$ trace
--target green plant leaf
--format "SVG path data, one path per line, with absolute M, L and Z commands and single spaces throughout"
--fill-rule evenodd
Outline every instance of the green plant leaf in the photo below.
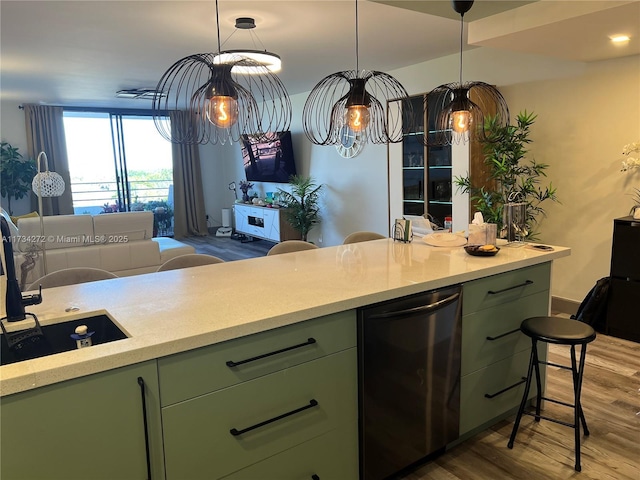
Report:
M 536 229 L 540 218 L 547 215 L 541 204 L 548 200 L 559 202 L 556 189 L 550 182 L 548 186 L 541 186 L 541 178 L 547 177 L 546 171 L 549 165 L 526 159 L 528 152 L 527 146 L 533 141 L 529 138 L 531 126 L 535 123 L 538 116 L 525 110 L 517 115 L 515 125 L 500 126 L 496 116 L 489 116 L 485 118 L 486 141 L 481 144 L 485 163 L 489 170 L 489 176 L 497 185 L 496 190 L 492 191 L 473 185 L 469 176 L 455 178 L 454 183 L 463 193 L 468 193 L 472 202 L 483 215 L 486 222 L 498 224 L 498 231 L 503 230 L 503 218 L 504 206 L 514 196 L 527 204 L 527 222 L 528 239 L 534 239 L 537 234 Z

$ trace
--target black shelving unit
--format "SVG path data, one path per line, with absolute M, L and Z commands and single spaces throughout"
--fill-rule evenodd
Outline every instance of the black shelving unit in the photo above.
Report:
M 404 131 L 404 138 L 402 145 L 403 215 L 422 215 L 426 213 L 430 214 L 436 223 L 443 225 L 445 217 L 452 215 L 452 155 L 450 146 L 424 146 L 424 136 L 434 133 L 436 122 L 435 117 L 425 112 L 425 94 L 412 97 L 404 102 L 410 102 L 411 108 L 405 108 L 404 112 L 410 112 L 411 118 L 404 117 L 403 121 Z M 427 110 L 429 104 L 436 101 L 426 93 L 426 100 Z
M 613 242 L 610 274 L 611 280 L 607 311 L 607 316 L 605 332 L 610 335 L 640 343 L 640 221 L 635 220 L 630 216 L 614 220 Z

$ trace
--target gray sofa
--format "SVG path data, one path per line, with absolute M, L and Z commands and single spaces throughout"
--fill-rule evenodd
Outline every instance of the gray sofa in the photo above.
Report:
M 47 273 L 74 267 L 86 267 L 97 268 L 111 272 L 119 276 L 124 276 L 155 272 L 165 261 L 180 255 L 195 253 L 195 248 L 168 237 L 153 237 L 153 213 L 148 211 L 99 214 L 93 216 L 88 214 L 47 216 L 43 220 L 45 234 L 41 234 L 40 218 L 21 218 L 15 226 L 9 225 L 15 233 L 13 237 L 14 255 L 16 270 L 22 287 L 31 283 L 43 275 L 45 258 Z

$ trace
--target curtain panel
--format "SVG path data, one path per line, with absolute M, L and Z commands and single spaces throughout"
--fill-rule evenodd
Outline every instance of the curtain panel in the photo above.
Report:
M 63 179 L 65 183 L 65 191 L 61 197 L 42 197 L 42 204 L 43 211 L 38 214 L 47 215 L 74 214 L 69 168 L 63 120 L 63 108 L 49 106 L 26 104 L 24 106 L 27 140 L 27 151 L 29 156 L 37 159 L 39 153 L 44 151 L 47 157 L 49 170 L 58 173 Z M 33 192 L 30 199 L 33 211 L 38 211 L 38 198 Z M 40 170 L 45 171 L 44 160 L 41 160 Z
M 174 238 L 180 238 L 190 235 L 206 236 L 208 232 L 205 207 L 198 145 L 191 145 L 174 143 L 172 147 L 174 192 Z M 170 111 L 171 128 L 186 132 L 193 124 L 193 118 L 186 111 Z

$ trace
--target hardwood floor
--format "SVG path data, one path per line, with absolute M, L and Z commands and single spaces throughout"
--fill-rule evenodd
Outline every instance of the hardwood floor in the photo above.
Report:
M 543 420 L 537 424 L 531 416 L 523 416 L 513 450 L 506 448 L 515 415 L 490 429 L 457 446 L 436 459 L 402 478 L 406 480 L 424 480 L 523 479 L 530 480 L 579 478 L 584 479 L 639 480 L 640 473 L 640 344 L 600 334 L 588 347 L 581 400 L 590 434 L 581 439 L 582 473 L 574 472 L 574 433 L 571 428 Z M 572 384 L 570 372 L 554 367 L 548 367 L 547 395 L 572 404 Z M 549 361 L 566 365 L 570 363 L 568 347 L 552 345 L 549 350 Z M 572 423 L 572 409 L 548 402 L 545 413 Z
M 213 235 L 207 236 L 194 236 L 178 239 L 182 242 L 191 245 L 195 248 L 197 253 L 213 255 L 227 261 L 231 261 L 264 256 L 275 243 L 268 241 L 255 238 L 253 241 L 244 242 L 240 240 L 229 237 L 217 237 Z
M 402 477 L 402 480 L 555 480 L 575 478 L 581 479 L 640 480 L 640 344 L 599 334 L 596 340 L 588 346 L 582 393 L 582 404 L 591 435 L 582 437 L 582 473 L 574 472 L 574 450 L 573 429 L 544 420 L 536 424 L 531 416 L 523 417 L 513 450 L 506 448 L 514 420 L 513 416 L 454 448 L 427 464 Z M 227 261 L 263 256 L 275 244 L 262 240 L 245 243 L 230 238 L 210 236 L 206 237 L 193 237 L 179 240 L 194 246 L 198 252 L 217 256 Z M 548 367 L 547 396 L 572 403 L 572 383 L 570 372 L 554 367 Z M 549 361 L 562 364 L 570 364 L 568 347 L 551 345 L 549 349 Z M 545 414 L 571 422 L 572 409 L 548 402 Z

